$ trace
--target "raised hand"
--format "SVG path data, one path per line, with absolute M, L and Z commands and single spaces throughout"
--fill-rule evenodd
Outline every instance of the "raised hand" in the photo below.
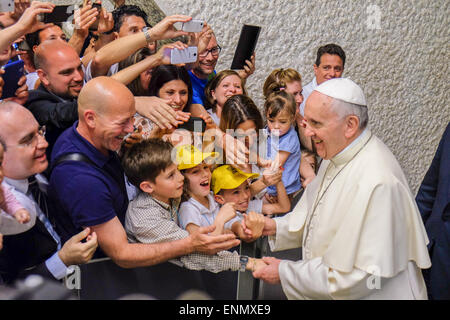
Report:
M 168 104 L 166 100 L 160 98 L 155 96 L 151 97 L 136 97 L 136 108 L 139 114 L 149 119 L 153 123 L 157 126 L 162 129 L 172 129 L 176 127 L 180 124 L 188 120 L 191 114 L 184 112 L 180 111 L 176 111 Z
M 192 247 L 194 248 L 194 251 L 211 255 L 216 253 L 220 251 L 229 249 L 240 244 L 240 241 L 236 239 L 235 234 L 208 235 L 212 232 L 217 228 L 213 225 L 210 226 L 197 228 L 198 230 L 189 235 Z
M 235 205 L 234 203 L 228 202 L 230 203 L 225 203 L 220 209 L 217 215 L 216 219 L 219 219 L 224 223 L 228 222 L 230 220 L 236 216 Z
M 246 63 L 243 70 L 238 70 L 237 72 L 242 79 L 246 79 L 255 72 L 255 55 L 253 52 L 253 54 L 250 61 L 248 60 L 245 61 Z
M 265 219 L 263 215 L 252 211 L 247 214 L 244 214 L 243 224 L 241 225 L 245 226 L 244 232 L 249 236 L 249 240 L 254 240 L 258 238 L 262 235 L 264 228 L 265 223 Z
M 174 24 L 178 22 L 189 22 L 192 18 L 188 16 L 182 15 L 173 15 L 166 17 L 153 27 L 150 31 L 150 36 L 153 41 L 160 40 L 176 38 L 176 37 L 189 35 L 184 31 L 174 29 Z

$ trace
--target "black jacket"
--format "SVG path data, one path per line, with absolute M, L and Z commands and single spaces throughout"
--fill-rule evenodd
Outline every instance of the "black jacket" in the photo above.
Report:
M 57 250 L 57 244 L 53 238 L 49 233 L 42 222 L 36 217 L 36 223 L 31 229 L 23 233 L 3 237 L 3 248 L 0 252 L 0 276 L 6 283 L 10 284 L 18 278 L 23 278 L 29 274 L 38 274 L 46 278 L 55 279 L 45 265 L 45 261 L 53 255 Z
M 47 130 L 46 134 L 46 138 L 49 144 L 47 151 L 47 158 L 50 159 L 52 148 L 60 134 L 66 129 L 72 126 L 75 121 L 78 120 L 78 114 L 77 99 L 65 100 L 58 96 L 50 92 L 41 84 L 37 89 L 29 91 L 29 97 L 25 105 L 32 113 L 40 125 L 45 125 Z

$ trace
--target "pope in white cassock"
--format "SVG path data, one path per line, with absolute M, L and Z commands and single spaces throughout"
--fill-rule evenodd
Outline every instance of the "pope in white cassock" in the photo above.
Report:
M 270 283 L 280 283 L 284 292 L 289 299 L 427 299 L 427 293 L 421 270 L 431 266 L 427 248 L 428 239 L 417 207 L 399 163 L 384 143 L 373 134 L 368 126 L 367 106 L 362 89 L 351 80 L 343 78 L 336 78 L 325 82 L 316 88 L 306 102 L 305 117 L 306 134 L 312 138 L 318 154 L 323 160 L 316 178 L 307 187 L 300 200 L 292 212 L 280 218 L 266 219 L 264 234 L 269 236 L 269 243 L 272 251 L 302 247 L 302 261 L 279 260 L 271 257 L 262 258 L 267 265 L 254 271 L 252 275 Z

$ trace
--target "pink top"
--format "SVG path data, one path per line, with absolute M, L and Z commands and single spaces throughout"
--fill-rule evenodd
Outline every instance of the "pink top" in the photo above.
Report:
M 5 204 L 0 208 L 8 214 L 12 216 L 13 216 L 15 212 L 20 209 L 25 209 L 15 197 L 9 188 L 9 187 L 2 185 L 0 185 L 0 186 L 3 190 L 5 200 Z

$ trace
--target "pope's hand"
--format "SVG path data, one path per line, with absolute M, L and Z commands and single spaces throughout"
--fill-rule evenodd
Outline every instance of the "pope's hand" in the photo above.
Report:
M 256 268 L 257 268 L 253 273 L 253 277 L 260 279 L 268 283 L 273 284 L 279 284 L 280 282 L 279 271 L 279 265 L 281 261 L 281 260 L 271 257 L 263 257 L 262 260 L 266 265 L 266 266 L 257 265 Z

